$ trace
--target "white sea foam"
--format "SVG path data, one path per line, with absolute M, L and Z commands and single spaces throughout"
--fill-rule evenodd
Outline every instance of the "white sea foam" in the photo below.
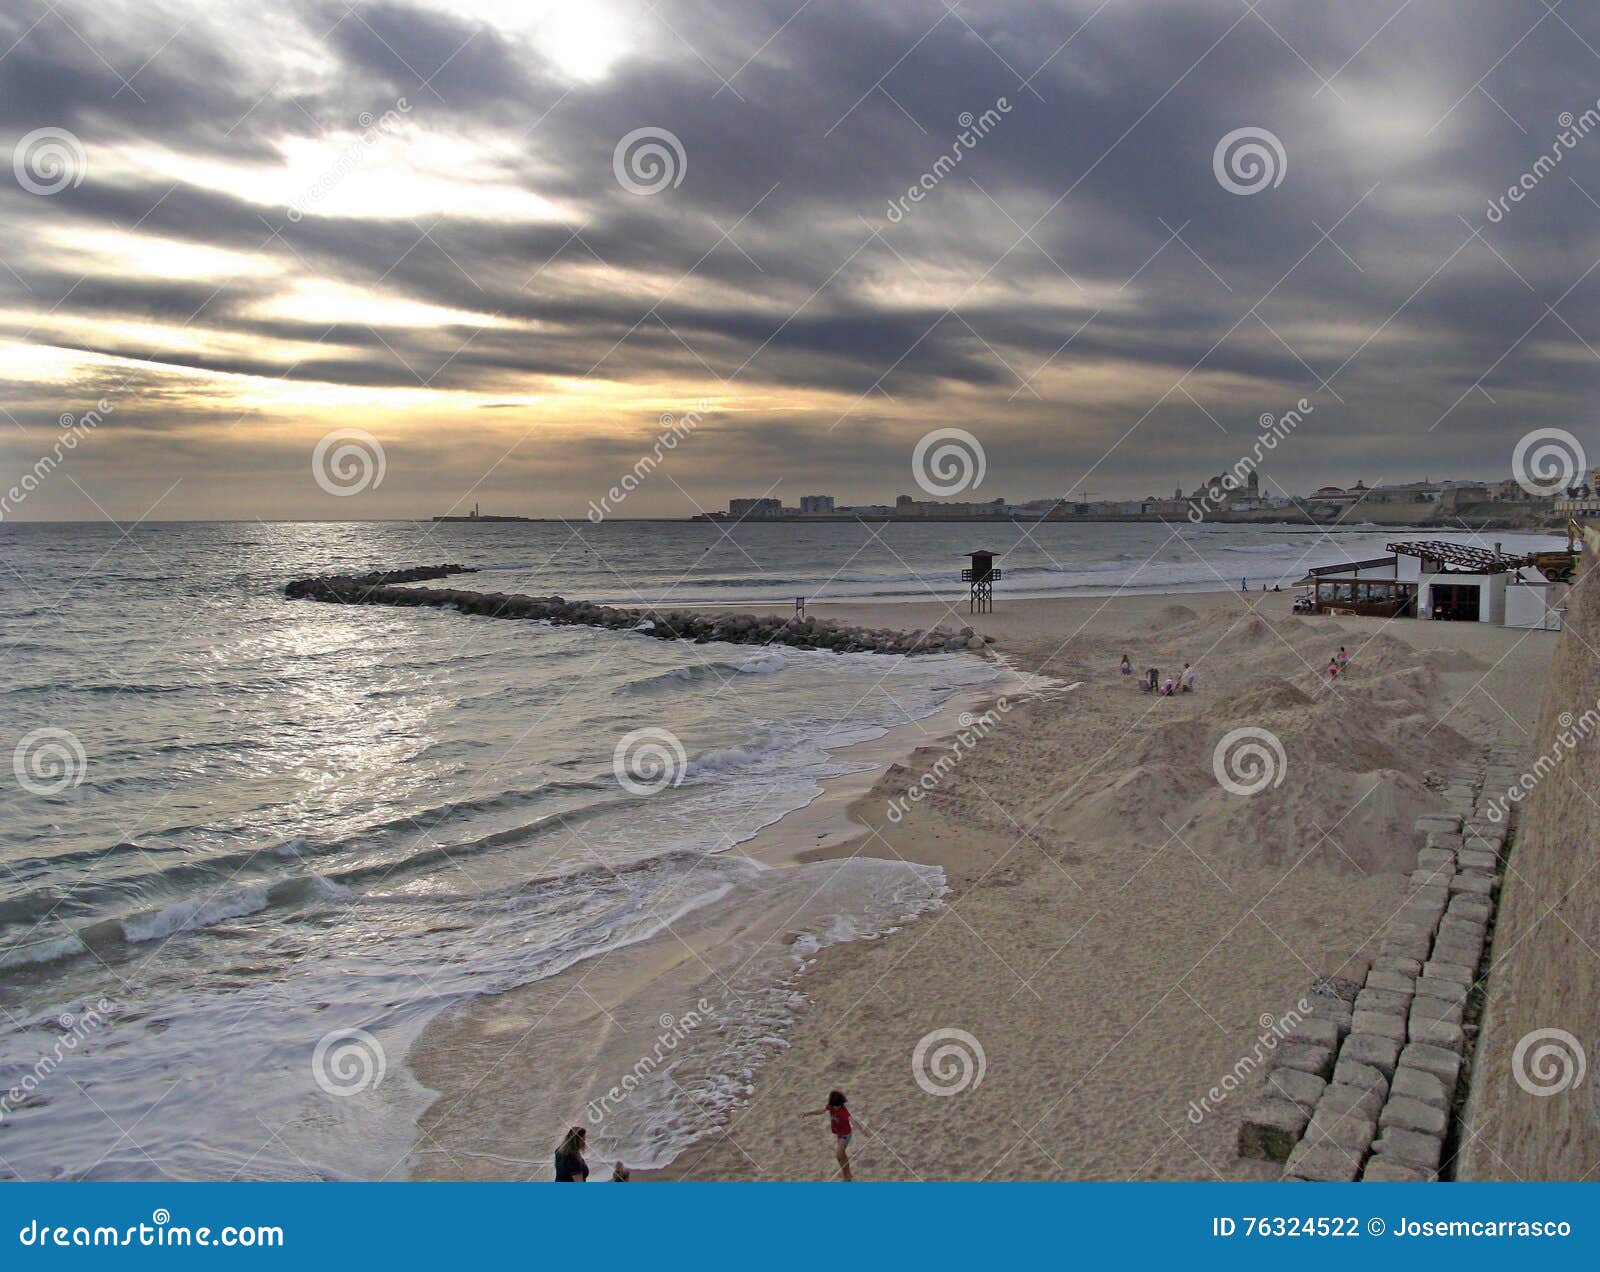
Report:
M 121 921 L 125 938 L 132 943 L 165 938 L 179 932 L 195 930 L 228 919 L 259 912 L 268 906 L 268 888 L 262 885 L 234 890 L 222 895 L 197 897 L 167 906 L 153 912 L 131 916 Z
M 771 650 L 742 661 L 736 666 L 739 673 L 749 675 L 763 675 L 781 672 L 791 665 L 788 657 L 779 650 Z
M 0 947 L 0 968 L 19 967 L 30 964 L 45 963 L 83 953 L 87 949 L 82 941 L 76 934 L 62 937 Z

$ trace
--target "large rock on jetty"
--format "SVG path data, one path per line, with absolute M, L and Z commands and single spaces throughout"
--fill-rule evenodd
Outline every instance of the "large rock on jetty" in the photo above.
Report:
M 336 598 L 317 594 L 324 586 L 338 585 L 343 590 L 358 593 L 382 586 L 417 582 L 442 578 L 457 574 L 477 572 L 476 568 L 455 564 L 442 564 L 437 566 L 413 567 L 405 569 L 370 572 L 358 575 L 327 575 L 291 581 L 284 590 L 289 599 L 311 598 L 328 600 L 341 599 L 346 603 L 359 603 L 359 597 Z
M 955 632 L 942 626 L 910 632 L 852 626 L 813 617 L 765 617 L 744 613 L 705 614 L 676 609 L 616 607 L 566 599 L 558 595 L 486 593 L 405 585 L 476 571 L 469 567 L 448 564 L 350 575 L 324 575 L 291 581 L 285 588 L 286 597 L 341 604 L 452 607 L 462 612 L 492 617 L 538 620 L 558 625 L 585 625 L 632 631 L 660 639 L 787 645 L 804 649 L 908 655 L 983 649 L 986 640 L 967 627 Z

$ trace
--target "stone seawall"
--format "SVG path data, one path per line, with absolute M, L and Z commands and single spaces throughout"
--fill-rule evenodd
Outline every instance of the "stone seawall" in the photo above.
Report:
M 1240 1155 L 1284 1162 L 1285 1179 L 1324 1182 L 1424 1182 L 1450 1176 L 1455 1168 L 1462 1131 L 1459 1119 L 1478 1031 L 1476 1010 L 1489 969 L 1485 954 L 1493 935 L 1495 904 L 1507 860 L 1505 823 L 1491 816 L 1493 790 L 1514 777 L 1512 752 L 1496 748 L 1481 769 L 1454 772 L 1443 790 L 1446 812 L 1421 817 L 1414 831 L 1422 843 L 1401 904 L 1378 932 L 1379 951 L 1361 983 L 1328 979 L 1312 988 L 1309 1011 L 1275 1054 L 1261 1098 L 1244 1116 L 1238 1139 Z
M 1480 1180 L 1592 1180 L 1600 1176 L 1600 960 L 1600 551 L 1592 539 L 1572 590 L 1545 687 L 1537 733 L 1525 749 L 1526 761 L 1510 784 L 1497 784 L 1489 793 L 1499 802 L 1517 806 L 1516 848 L 1506 871 L 1471 1097 L 1465 1112 L 1458 1178 Z
M 1273 1064 L 1260 1100 L 1244 1116 L 1239 1137 L 1240 1154 L 1285 1163 L 1285 1178 L 1301 1180 L 1432 1180 L 1572 1181 L 1600 1177 L 1600 1080 L 1592 1070 L 1600 1055 L 1600 536 L 1590 532 L 1550 667 L 1535 736 L 1487 750 L 1482 769 L 1455 773 L 1444 791 L 1446 810 L 1418 821 L 1421 846 L 1403 903 L 1383 930 L 1381 949 L 1352 1000 L 1323 992 Z
M 445 607 L 489 617 L 537 620 L 559 625 L 583 625 L 635 632 L 660 639 L 766 645 L 780 644 L 803 649 L 825 649 L 840 652 L 867 652 L 900 656 L 965 651 L 983 651 L 991 639 L 976 635 L 970 627 L 906 631 L 860 627 L 813 617 L 781 617 L 641 607 L 616 607 L 572 600 L 557 595 L 537 596 L 409 586 L 475 570 L 461 565 L 449 564 L 351 575 L 326 575 L 293 580 L 285 588 L 286 597 L 331 603 Z

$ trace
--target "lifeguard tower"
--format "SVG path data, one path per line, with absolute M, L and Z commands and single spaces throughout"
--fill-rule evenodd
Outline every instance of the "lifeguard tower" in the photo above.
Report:
M 1002 571 L 994 566 L 994 553 L 986 550 L 977 550 L 967 554 L 973 564 L 962 571 L 962 581 L 970 583 L 969 613 L 985 613 L 992 612 L 993 583 L 1002 577 Z

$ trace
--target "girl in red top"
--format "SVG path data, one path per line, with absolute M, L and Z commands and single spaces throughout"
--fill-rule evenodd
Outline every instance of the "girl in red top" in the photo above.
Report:
M 848 1146 L 853 1134 L 853 1119 L 848 1109 L 845 1095 L 836 1089 L 829 1093 L 826 1105 L 820 1109 L 808 1111 L 801 1116 L 828 1115 L 830 1130 L 835 1139 L 836 1157 L 844 1182 L 852 1182 L 853 1177 L 847 1153 Z

